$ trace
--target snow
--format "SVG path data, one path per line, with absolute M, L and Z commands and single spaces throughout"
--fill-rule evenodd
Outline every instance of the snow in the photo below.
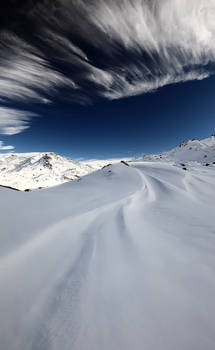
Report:
M 100 169 L 110 163 L 116 163 L 121 161 L 117 159 L 105 160 L 93 160 L 78 162 L 61 156 L 52 152 L 36 152 L 32 153 L 14 153 L 0 154 L 0 185 L 7 186 L 20 190 L 44 188 L 61 184 L 84 176 L 92 172 Z
M 80 162 L 83 164 L 86 164 L 92 167 L 93 169 L 98 170 L 110 164 L 114 164 L 122 162 L 120 161 L 123 160 L 128 161 L 132 160 L 132 158 L 128 158 L 124 157 L 126 158 L 112 158 L 104 160 L 89 160 Z
M 75 161 L 61 156 L 52 152 L 36 152 L 34 153 L 14 153 L 0 154 L 0 185 L 7 186 L 20 190 L 30 190 L 54 186 L 80 178 L 93 172 L 101 169 L 109 164 L 115 164 L 120 163 L 121 158 L 99 160 Z M 215 161 L 215 137 L 213 134 L 211 137 L 201 140 L 194 140 L 194 139 L 185 141 L 175 148 L 162 154 L 145 156 L 136 159 L 136 161 L 150 161 L 155 162 L 160 161 L 167 162 L 178 165 L 183 162 L 185 168 L 186 166 L 185 162 L 189 162 L 189 165 L 198 163 L 205 164 L 213 164 Z M 132 158 L 122 158 L 129 162 Z
M 173 161 L 177 162 L 184 161 L 182 162 L 189 161 L 193 161 L 202 163 L 215 162 L 215 134 L 210 137 L 202 140 L 196 140 L 194 139 L 185 141 L 171 151 L 158 155 L 151 155 L 143 157 L 142 160 L 147 160 L 156 161 L 162 159 L 166 161 Z
M 44 188 L 64 183 L 65 182 L 73 180 L 88 174 L 96 169 L 88 165 L 68 159 L 52 152 L 42 153 L 10 154 L 0 155 L 0 185 L 9 186 L 20 190 Z
M 141 349 L 148 350 L 214 350 L 215 340 L 215 278 L 215 231 L 214 218 L 215 196 L 215 165 L 205 166 L 195 160 L 186 164 L 187 170 L 183 170 L 177 159 L 163 159 L 152 157 L 150 162 L 146 159 L 130 162 L 128 167 L 121 163 L 108 166 L 85 177 L 52 188 L 25 193 L 0 187 L 0 325 L 1 350 L 22 350 L 137 350 Z

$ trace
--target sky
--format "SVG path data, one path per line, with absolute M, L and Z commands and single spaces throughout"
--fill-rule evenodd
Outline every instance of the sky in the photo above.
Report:
M 12 152 L 52 151 L 76 159 L 86 159 L 124 157 L 153 153 L 160 153 L 174 147 L 183 140 L 189 138 L 204 138 L 214 133 L 215 108 L 214 97 L 215 75 L 215 0 L 209 0 L 40 0 L 1 0 L 0 17 L 0 152 Z

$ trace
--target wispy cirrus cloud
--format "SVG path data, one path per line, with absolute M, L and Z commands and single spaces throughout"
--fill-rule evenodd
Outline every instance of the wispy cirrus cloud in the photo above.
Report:
M 7 135 L 11 136 L 22 132 L 30 127 L 30 123 L 32 118 L 36 116 L 37 115 L 33 113 L 26 110 L 27 111 L 22 111 L 10 108 L 4 107 L 0 107 L 0 134 Z
M 69 79 L 60 72 L 54 69 L 44 57 L 43 53 L 41 52 L 33 46 L 28 44 L 22 39 L 14 35 L 4 33 L 4 39 L 0 48 L 2 49 L 2 53 L 0 57 L 0 83 L 1 89 L 0 100 L 19 100 L 28 102 L 32 100 L 38 101 L 43 103 L 46 95 L 53 95 L 56 89 L 63 86 L 69 89 L 71 88 L 75 89 L 76 87 L 72 79 Z
M 29 0 L 25 2 L 25 7 L 13 7 L 17 24 L 11 25 L 5 24 L 0 32 L 0 102 L 8 104 L 6 110 L 0 110 L 0 131 L 11 135 L 23 131 L 28 127 L 33 116 L 32 111 L 29 107 L 29 102 L 50 105 L 57 100 L 63 100 L 67 103 L 74 102 L 86 104 L 99 97 L 114 99 L 150 92 L 168 84 L 173 84 L 190 80 L 203 79 L 214 73 L 215 53 L 215 0 L 123 0 L 119 1 L 111 0 L 70 0 L 42 1 L 34 2 Z M 14 102 L 22 103 L 22 108 L 15 110 Z
M 35 99 L 42 101 L 49 95 L 51 100 L 63 88 L 67 90 L 67 98 L 75 100 L 75 96 L 86 96 L 93 98 L 92 94 L 86 88 L 87 84 L 93 84 L 95 88 L 94 94 L 100 96 L 112 96 L 112 92 L 116 89 L 116 96 L 121 88 L 121 97 L 129 95 L 131 85 L 133 92 L 143 93 L 159 87 L 164 85 L 164 80 L 168 83 L 185 80 L 185 76 L 195 79 L 199 73 L 200 78 L 209 71 L 208 64 L 215 62 L 215 4 L 213 0 L 149 0 L 122 0 L 118 3 L 114 0 L 87 0 L 73 1 L 60 0 L 53 2 L 39 2 L 35 5 L 29 0 L 29 14 L 23 17 L 34 25 L 34 36 L 29 36 L 18 31 L 13 32 L 4 30 L 1 35 L 2 53 L 0 59 L 0 84 L 3 88 L 2 98 Z M 141 81 L 144 88 L 140 89 Z M 186 74 L 193 71 L 195 74 Z
M 212 73 L 209 67 L 215 60 L 215 4 L 213 0 L 164 0 L 159 1 L 153 0 L 149 1 L 139 0 L 101 1 L 91 3 L 91 19 L 98 29 L 109 38 L 109 43 L 102 48 L 112 56 L 115 56 L 118 49 L 129 56 L 116 63 L 115 68 L 111 71 L 113 83 L 109 90 L 104 92 L 104 95 L 110 98 L 116 98 L 148 92 L 168 84 L 204 78 Z
M 6 151 L 9 150 L 13 150 L 14 148 L 15 147 L 11 145 L 7 145 L 5 146 L 3 141 L 0 140 L 0 150 Z

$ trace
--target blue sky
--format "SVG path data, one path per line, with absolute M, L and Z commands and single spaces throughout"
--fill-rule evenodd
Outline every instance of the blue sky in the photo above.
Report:
M 13 6 L 2 7 L 0 18 L 0 50 L 0 150 L 5 151 L 25 152 L 40 151 L 53 151 L 77 159 L 125 157 L 168 150 L 186 138 L 204 138 L 214 132 L 215 110 L 214 103 L 215 22 L 213 17 L 215 7 L 210 0 L 190 0 L 190 2 L 173 0 L 161 1 L 123 0 L 119 3 L 111 0 L 68 2 L 63 0 L 34 2 L 27 0 L 21 4 L 13 0 Z M 189 11 L 189 21 L 186 15 Z
M 101 100 L 90 106 L 66 105 L 57 103 L 55 108 L 44 109 L 41 117 L 35 118 L 30 128 L 20 134 L 2 138 L 8 144 L 12 138 L 17 152 L 48 151 L 54 151 L 72 158 L 98 158 L 130 156 L 146 153 L 165 151 L 175 146 L 183 140 L 189 138 L 203 138 L 215 132 L 215 108 L 213 87 L 215 86 L 215 76 L 204 80 L 184 83 L 161 88 L 153 93 L 112 101 Z

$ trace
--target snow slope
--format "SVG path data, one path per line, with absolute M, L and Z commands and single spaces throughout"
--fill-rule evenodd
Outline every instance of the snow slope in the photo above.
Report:
M 152 161 L 161 160 L 179 162 L 193 161 L 197 162 L 206 163 L 215 162 L 215 134 L 210 137 L 202 140 L 197 140 L 193 139 L 184 141 L 178 146 L 172 150 L 163 154 L 146 156 L 142 159 L 146 160 L 150 160 Z
M 215 165 L 206 168 L 200 164 L 193 164 L 187 172 L 168 162 L 139 162 L 128 165 L 116 164 L 72 182 L 48 189 L 26 193 L 0 188 L 0 328 L 1 350 L 12 350 L 147 350 L 215 350 L 215 305 L 214 301 L 215 289 L 215 229 L 214 218 L 215 196 Z

